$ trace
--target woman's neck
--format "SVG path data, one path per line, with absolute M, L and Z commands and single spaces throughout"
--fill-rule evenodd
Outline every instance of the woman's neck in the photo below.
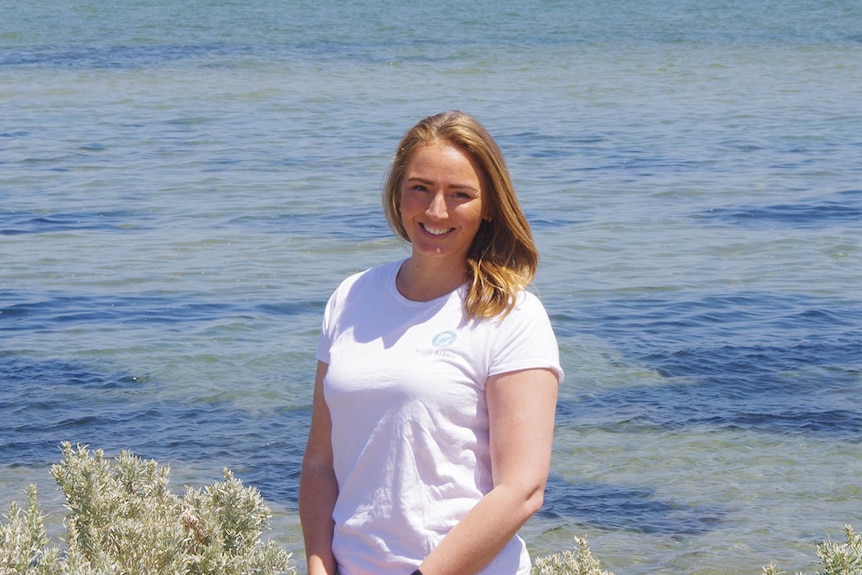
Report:
M 412 257 L 403 263 L 396 277 L 396 287 L 400 294 L 409 300 L 422 302 L 432 300 L 447 294 L 458 288 L 466 281 L 465 266 L 453 266 L 451 262 L 419 262 L 416 258 Z

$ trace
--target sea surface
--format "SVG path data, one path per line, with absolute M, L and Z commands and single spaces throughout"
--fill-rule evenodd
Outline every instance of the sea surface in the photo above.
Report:
M 522 531 L 535 556 L 571 548 L 573 535 L 586 536 L 605 568 L 622 575 L 755 574 L 772 559 L 785 571 L 816 569 L 815 543 L 842 539 L 845 522 L 862 529 L 862 10 L 859 1 L 547 0 L 454 2 L 215 0 L 19 0 L 0 4 L 0 510 L 25 499 L 25 486 L 35 482 L 59 532 L 62 500 L 48 472 L 65 440 L 117 454 L 124 449 L 171 466 L 175 486 L 219 481 L 224 466 L 260 490 L 274 511 L 271 536 L 292 551 L 304 571 L 296 507 L 297 481 L 309 419 L 315 348 L 324 301 L 344 275 L 408 254 L 381 216 L 380 186 L 399 137 L 420 117 L 455 107 L 473 114 L 498 138 L 542 254 L 535 289 L 551 314 L 567 375 L 559 401 L 553 468 L 543 509 Z

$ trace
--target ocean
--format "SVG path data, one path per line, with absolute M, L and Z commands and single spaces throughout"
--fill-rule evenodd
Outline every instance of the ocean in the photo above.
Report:
M 72 441 L 117 454 L 124 449 L 171 466 L 175 486 L 218 481 L 225 466 L 259 489 L 274 511 L 271 533 L 305 571 L 296 508 L 298 474 L 309 420 L 315 349 L 323 305 L 343 276 L 409 253 L 387 228 L 380 205 L 380 187 L 399 138 L 418 118 L 454 107 L 475 115 L 499 141 L 541 252 L 534 288 L 551 315 L 567 377 L 560 394 L 553 466 L 543 510 L 521 531 L 534 556 L 571 548 L 573 535 L 585 536 L 604 567 L 621 575 L 758 573 L 771 560 L 787 571 L 816 569 L 815 543 L 842 539 L 846 522 L 862 530 L 862 6 L 854 0 L 811 2 L 656 0 L 476 2 L 141 0 L 19 0 L 0 7 L 0 508 L 25 500 L 25 486 L 35 482 L 58 527 L 62 501 L 47 470 L 60 459 L 59 442 Z

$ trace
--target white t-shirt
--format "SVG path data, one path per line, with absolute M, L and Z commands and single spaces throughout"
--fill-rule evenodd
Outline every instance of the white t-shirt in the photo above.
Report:
M 348 277 L 331 296 L 325 311 L 317 358 L 329 366 L 324 382 L 324 396 L 331 415 L 334 468 L 339 490 L 333 514 L 335 525 L 333 550 L 341 575 L 403 575 L 415 569 L 462 517 L 493 487 L 490 463 L 487 408 L 483 389 L 489 376 L 529 368 L 549 368 L 562 381 L 558 347 L 546 312 L 537 298 L 526 291 L 520 295 L 515 308 L 503 319 L 464 321 L 465 287 L 429 302 L 414 302 L 403 297 L 394 286 L 400 260 Z M 482 575 L 527 575 L 531 567 L 524 541 L 515 536 Z

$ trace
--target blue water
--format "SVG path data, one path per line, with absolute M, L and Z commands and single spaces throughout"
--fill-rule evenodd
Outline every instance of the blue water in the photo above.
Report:
M 260 489 L 274 511 L 272 536 L 301 557 L 295 490 L 309 417 L 316 340 L 323 304 L 344 275 L 408 253 L 389 231 L 378 204 L 381 181 L 400 134 L 422 116 L 456 106 L 476 115 L 497 136 L 543 256 L 535 287 L 555 323 L 567 376 L 559 402 L 553 469 L 543 510 L 523 530 L 534 555 L 569 548 L 572 535 L 587 535 L 596 555 L 617 574 L 752 574 L 773 559 L 786 571 L 815 569 L 814 544 L 828 537 L 840 538 L 845 522 L 862 528 L 862 287 L 862 167 L 862 5 L 848 0 L 815 4 L 754 1 L 444 3 L 226 2 L 116 2 L 108 6 L 50 0 L 0 6 L 0 461 L 0 503 L 23 499 L 25 486 L 36 481 L 52 513 L 61 512 L 48 471 L 65 439 L 103 448 L 111 455 L 124 448 L 171 465 L 174 482 L 199 485 L 220 479 L 223 466 Z

